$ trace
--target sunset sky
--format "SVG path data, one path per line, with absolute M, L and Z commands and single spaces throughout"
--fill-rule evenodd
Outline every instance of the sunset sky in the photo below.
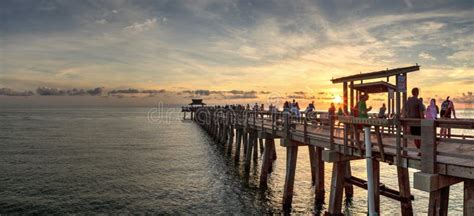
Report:
M 342 93 L 342 85 L 332 85 L 329 79 L 353 74 L 421 64 L 421 71 L 409 74 L 408 87 L 420 87 L 423 98 L 443 98 L 449 94 L 461 107 L 472 108 L 474 84 L 474 2 L 470 0 L 462 1 L 416 1 L 412 0 L 388 1 L 375 0 L 359 1 L 338 0 L 334 1 L 234 1 L 222 0 L 156 1 L 92 0 L 88 1 L 46 0 L 1 0 L 0 8 L 0 105 L 31 104 L 149 105 L 160 101 L 170 104 L 188 103 L 191 97 L 201 97 L 211 103 L 243 103 L 266 102 L 269 97 L 296 98 L 304 102 L 315 100 L 321 107 Z

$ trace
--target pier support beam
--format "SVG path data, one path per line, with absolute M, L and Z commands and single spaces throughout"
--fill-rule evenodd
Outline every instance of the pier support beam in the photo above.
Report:
M 354 192 L 353 185 L 346 182 L 345 183 L 344 185 L 346 197 L 353 197 Z M 351 167 L 350 160 L 348 161 L 346 161 L 345 170 L 345 178 L 347 178 L 347 179 L 352 177 Z
M 320 147 L 308 146 L 310 161 L 311 165 L 312 183 L 314 187 L 315 203 L 316 204 L 323 204 L 324 202 L 325 193 L 324 180 L 324 173 L 325 165 L 323 160 L 322 159 L 322 154 L 323 148 Z
M 447 216 L 448 209 L 449 195 L 449 186 L 448 186 L 441 189 L 431 192 L 430 191 L 429 200 L 429 204 L 428 215 L 433 216 Z
M 272 169 L 273 157 L 273 151 L 275 148 L 274 138 L 266 138 L 265 140 L 265 144 L 263 158 L 261 171 L 260 180 L 260 185 L 263 189 L 267 187 L 268 176 L 270 172 L 271 174 Z
M 286 175 L 284 188 L 283 201 L 282 203 L 284 208 L 291 208 L 292 200 L 293 196 L 294 182 L 296 167 L 298 148 L 299 147 L 295 144 L 286 147 L 287 154 L 286 165 Z
M 234 130 L 233 125 L 230 125 L 229 128 L 229 132 L 227 133 L 229 133 L 228 137 L 229 135 L 228 142 L 228 147 L 227 151 L 228 155 L 231 155 L 233 146 L 234 138 Z
M 380 208 L 380 163 L 378 160 L 372 159 L 372 166 L 374 182 L 374 198 L 375 212 L 376 212 L 380 215 L 381 215 Z
M 245 159 L 245 170 L 248 171 L 250 170 L 250 166 L 252 157 L 252 151 L 255 144 L 256 134 L 253 130 L 249 132 L 249 136 L 247 142 L 247 149 Z
M 256 130 L 254 133 L 255 133 L 252 140 L 253 148 L 254 148 L 253 151 L 253 160 L 255 163 L 258 159 L 258 138 Z
M 237 163 L 240 159 L 241 144 L 242 140 L 243 133 L 243 129 L 236 129 L 236 149 L 234 159 Z
M 249 139 L 249 134 L 247 129 L 245 129 L 247 128 L 243 129 L 243 148 L 244 146 L 243 150 L 244 156 L 246 159 L 248 144 L 249 140 L 248 137 Z
M 345 178 L 346 165 L 346 161 L 338 161 L 340 162 L 335 162 L 333 163 L 333 167 L 331 183 L 330 198 L 329 202 L 328 215 L 342 215 L 342 206 L 343 194 Z
M 409 175 L 408 168 L 398 167 L 397 166 L 398 186 L 399 184 L 400 198 L 402 199 L 401 204 L 401 212 L 403 216 L 406 216 L 413 215 L 413 211 L 411 199 L 410 185 L 409 180 Z
M 464 197 L 463 210 L 463 214 L 466 216 L 474 216 L 474 179 L 468 179 L 464 180 Z

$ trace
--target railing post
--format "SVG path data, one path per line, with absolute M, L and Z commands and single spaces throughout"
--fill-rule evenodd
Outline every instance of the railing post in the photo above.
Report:
M 287 112 L 283 112 L 283 124 L 285 132 L 285 136 L 283 145 L 285 146 L 289 146 L 291 144 L 289 143 L 290 137 L 290 124 L 289 113 Z
M 436 129 L 434 120 L 421 120 L 421 145 L 420 149 L 421 153 L 421 172 L 428 173 L 432 174 L 437 173 L 436 164 L 436 157 L 437 153 L 436 142 Z
M 330 148 L 331 150 L 335 150 L 334 135 L 334 124 L 332 116 L 329 113 L 328 117 L 329 119 L 328 123 L 329 121 L 329 126 L 330 132 L 329 137 L 330 135 Z

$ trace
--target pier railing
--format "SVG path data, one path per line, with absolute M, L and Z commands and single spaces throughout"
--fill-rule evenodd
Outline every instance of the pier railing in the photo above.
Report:
M 361 119 L 356 117 L 331 115 L 326 112 L 301 112 L 299 116 L 289 112 L 218 109 L 210 107 L 205 107 L 197 110 L 197 118 L 199 118 L 199 112 L 204 110 L 207 115 L 213 114 L 213 121 L 221 122 L 225 121 L 246 128 L 251 128 L 270 133 L 282 137 L 291 136 L 300 142 L 312 145 L 311 140 L 324 141 L 317 144 L 327 149 L 336 150 L 344 154 L 362 157 L 364 150 L 360 127 L 360 125 L 370 126 L 372 132 L 371 137 L 373 149 L 376 155 L 380 160 L 406 167 L 410 167 L 409 160 L 419 160 L 415 167 L 420 169 L 425 168 L 433 171 L 437 169 L 437 162 L 449 164 L 453 163 L 462 166 L 462 160 L 474 161 L 474 136 L 468 134 L 462 134 L 454 132 L 442 137 L 440 133 L 441 128 L 453 129 L 474 130 L 474 120 L 468 119 L 451 120 L 447 119 L 430 120 L 402 118 L 398 119 L 381 119 L 377 118 Z M 421 127 L 421 135 L 410 135 L 410 127 Z M 412 140 L 420 140 L 421 144 L 419 149 L 411 144 Z M 474 178 L 472 173 L 470 177 Z

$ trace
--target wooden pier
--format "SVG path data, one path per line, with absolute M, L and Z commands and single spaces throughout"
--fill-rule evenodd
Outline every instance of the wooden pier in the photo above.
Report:
M 259 145 L 263 155 L 260 176 L 260 187 L 265 188 L 272 171 L 272 164 L 276 160 L 275 139 L 280 139 L 281 146 L 286 148 L 286 175 L 282 200 L 283 208 L 291 208 L 298 150 L 301 147 L 307 147 L 309 151 L 311 173 L 315 191 L 314 195 L 316 202 L 322 204 L 324 201 L 325 191 L 329 191 L 329 204 L 326 215 L 342 215 L 343 191 L 348 197 L 352 196 L 354 186 L 367 189 L 367 181 L 351 175 L 351 161 L 365 159 L 364 154 L 366 150 L 363 144 L 363 139 L 370 139 L 371 145 L 375 188 L 374 192 L 376 212 L 381 213 L 380 204 L 380 195 L 399 201 L 401 215 L 413 215 L 411 187 L 424 191 L 429 193 L 428 215 L 447 215 L 450 185 L 464 182 L 464 215 L 474 215 L 474 137 L 452 133 L 450 138 L 441 138 L 437 131 L 441 128 L 474 130 L 474 120 L 470 119 L 451 120 L 447 119 L 432 120 L 403 118 L 399 113 L 407 97 L 406 92 L 397 91 L 399 78 L 411 71 L 418 70 L 418 65 L 407 68 L 402 68 L 351 76 L 345 78 L 333 79 L 333 83 L 343 82 L 344 94 L 344 110 L 348 111 L 349 104 L 353 106 L 356 102 L 353 95 L 358 95 L 362 92 L 379 92 L 378 88 L 384 91 L 395 88 L 396 97 L 388 97 L 390 111 L 396 113 L 393 118 L 385 119 L 372 118 L 366 119 L 348 116 L 332 116 L 322 112 L 302 113 L 302 117 L 297 117 L 288 112 L 239 110 L 211 107 L 202 107 L 190 110 L 194 121 L 210 134 L 217 142 L 228 146 L 229 152 L 235 147 L 234 160 L 238 161 L 243 155 L 245 163 L 245 170 L 249 171 L 252 161 L 256 162 Z M 380 163 L 386 163 L 397 167 L 398 189 L 388 188 L 380 180 Z M 331 188 L 324 188 L 324 171 L 326 163 L 332 163 Z M 366 83 L 354 84 L 354 80 L 375 79 L 382 75 L 387 77 L 387 82 L 375 84 Z M 421 136 L 411 135 L 405 131 L 411 126 L 421 126 Z M 372 128 L 370 137 L 363 137 L 358 129 L 360 125 Z M 414 174 L 414 184 L 410 186 L 408 168 L 420 170 Z M 395 76 L 397 84 L 395 87 L 387 85 L 390 76 Z M 421 140 L 421 149 L 416 148 L 412 142 L 413 138 Z

